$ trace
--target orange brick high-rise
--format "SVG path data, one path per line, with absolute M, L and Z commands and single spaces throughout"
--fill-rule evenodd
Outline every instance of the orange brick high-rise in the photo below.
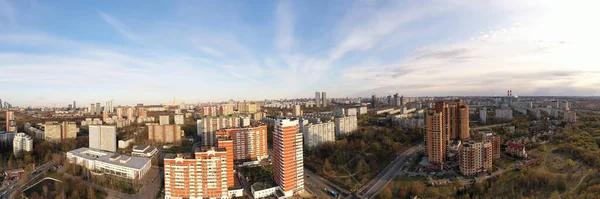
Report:
M 426 111 L 425 116 L 426 137 L 425 137 L 427 153 L 429 162 L 433 163 L 442 164 L 446 159 L 450 140 L 456 140 L 467 141 L 470 139 L 469 120 L 469 107 L 460 100 L 448 103 L 444 102 L 436 102 L 434 108 Z
M 233 128 L 223 129 L 215 133 L 217 137 L 223 136 L 227 136 L 233 140 L 233 156 L 236 161 L 241 160 L 257 160 L 259 161 L 267 158 L 268 154 L 267 127 L 264 125 L 259 125 L 259 126 L 239 128 Z
M 225 148 L 204 147 L 196 150 L 195 159 L 190 155 L 177 154 L 176 156 L 171 155 L 164 158 L 165 199 L 195 198 L 228 198 L 228 187 L 233 184 L 229 182 L 233 177 L 233 172 L 228 169 L 229 165 L 233 164 L 227 157 L 227 152 Z
M 299 124 L 297 119 L 292 119 L 280 118 L 276 120 L 273 135 L 273 155 L 274 179 L 286 197 L 296 195 L 304 191 L 303 150 L 303 143 L 302 134 L 299 130 Z

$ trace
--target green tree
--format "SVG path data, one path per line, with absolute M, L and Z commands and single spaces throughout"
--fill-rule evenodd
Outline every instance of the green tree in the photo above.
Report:
M 572 167 L 575 166 L 576 163 L 571 159 L 568 159 L 567 162 L 568 165 Z

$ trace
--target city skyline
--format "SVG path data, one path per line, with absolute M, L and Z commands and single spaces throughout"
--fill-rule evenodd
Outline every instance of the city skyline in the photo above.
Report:
M 138 2 L 103 3 L 99 4 L 78 2 L 49 4 L 44 2 L 0 0 L 0 89 L 6 94 L 1 98 L 17 106 L 36 105 L 66 105 L 74 100 L 84 105 L 114 99 L 120 104 L 146 103 L 151 104 L 168 104 L 175 95 L 178 102 L 190 103 L 236 99 L 254 100 L 292 98 L 310 98 L 315 91 L 326 91 L 329 98 L 378 95 L 386 96 L 397 92 L 409 96 L 503 95 L 508 88 L 517 91 L 516 95 L 600 95 L 600 70 L 595 68 L 599 63 L 592 55 L 594 47 L 600 43 L 596 36 L 600 29 L 589 26 L 597 16 L 589 3 L 546 1 L 540 3 L 513 1 L 466 2 L 438 1 L 424 2 L 372 1 L 345 1 L 207 2 L 182 1 L 169 4 L 158 2 L 137 6 Z

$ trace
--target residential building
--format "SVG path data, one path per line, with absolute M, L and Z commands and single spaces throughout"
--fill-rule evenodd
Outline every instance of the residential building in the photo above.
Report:
M 17 132 L 17 129 L 15 119 L 15 115 L 13 111 L 6 111 L 6 131 L 9 132 Z
M 127 120 L 132 121 L 134 121 L 135 120 L 134 115 L 134 108 L 132 107 L 127 107 Z
M 377 103 L 377 99 L 376 95 L 372 95 L 371 100 L 371 108 L 376 108 L 377 106 L 376 101 Z
M 358 114 L 360 115 L 367 114 L 368 108 L 366 106 L 362 106 L 358 108 Z
M 564 113 L 564 122 L 569 123 L 576 123 L 577 121 L 577 117 L 576 112 L 567 110 Z
M 426 150 L 429 163 L 441 164 L 445 162 L 446 158 L 446 154 L 448 153 L 449 139 L 448 134 L 444 131 L 443 124 L 444 118 L 443 113 L 431 109 L 426 111 L 425 118 L 425 126 L 426 136 L 425 134 Z
M 315 101 L 316 107 L 321 107 L 321 96 L 320 92 L 315 92 Z
M 96 112 L 93 114 L 100 114 L 102 109 L 101 104 L 102 103 L 96 103 L 94 112 Z
M 334 122 L 328 122 L 324 123 L 312 123 L 305 125 L 301 125 L 301 132 L 303 133 L 304 147 L 307 148 L 312 148 L 322 144 L 326 142 L 334 142 L 336 134 L 335 132 L 336 126 Z
M 174 121 L 176 125 L 183 125 L 184 123 L 184 118 L 183 114 L 175 114 L 174 117 Z
M 501 154 L 500 148 L 501 140 L 500 136 L 499 136 L 495 134 L 490 131 L 479 131 L 479 134 L 482 135 L 482 139 L 485 141 L 490 141 L 492 145 L 492 155 L 493 159 L 496 159 L 500 158 L 500 152 Z
M 511 141 L 507 141 L 505 145 L 506 145 L 505 152 L 511 155 L 512 156 L 523 158 L 527 158 L 527 153 L 524 145 L 520 143 Z
M 200 108 L 200 117 L 209 116 L 216 116 L 218 115 L 218 111 L 217 107 L 211 106 L 204 106 Z
M 321 94 L 322 98 L 321 103 L 322 101 L 322 107 L 327 107 L 328 105 L 327 97 L 326 96 L 326 92 L 322 92 Z
M 170 123 L 170 119 L 169 115 L 163 115 L 159 116 L 159 124 L 162 125 L 169 125 Z
M 243 103 L 244 104 L 240 104 L 238 108 L 239 113 L 248 114 L 252 114 L 257 112 L 258 111 L 258 107 L 257 104 Z
M 302 114 L 301 106 L 297 104 L 295 105 L 294 106 L 294 111 L 293 115 L 296 116 L 301 116 Z
M 148 145 L 134 145 L 133 147 L 132 156 L 142 157 L 149 158 L 153 157 L 154 155 L 158 153 L 158 151 L 156 147 Z
M 45 126 L 45 140 L 56 143 L 64 141 L 66 139 L 71 139 L 76 138 L 77 134 L 80 130 L 77 126 L 75 122 L 66 122 L 66 121 L 61 123 L 55 122 L 46 122 L 44 126 Z
M 89 125 L 89 148 L 103 150 L 105 151 L 116 152 L 117 148 L 117 139 L 116 128 L 115 126 L 101 125 Z
M 334 119 L 335 125 L 335 135 L 338 136 L 343 135 L 347 135 L 357 130 L 358 128 L 357 121 L 357 117 L 355 116 L 348 116 L 346 117 L 337 117 Z
M 206 146 L 213 146 L 216 144 L 215 139 L 216 138 L 215 133 L 217 131 L 224 128 L 236 127 L 240 127 L 240 118 L 236 116 L 222 116 L 214 117 L 208 116 L 210 117 L 205 117 L 197 121 L 197 134 L 203 136 L 204 144 Z
M 487 110 L 485 106 L 483 107 L 479 110 L 479 117 L 481 124 L 486 124 L 487 120 Z
M 215 133 L 217 137 L 225 136 L 232 139 L 233 149 L 232 148 L 233 156 L 235 161 L 250 160 L 257 160 L 259 161 L 267 158 L 269 154 L 268 153 L 267 128 L 265 125 L 260 125 L 258 126 L 251 126 L 240 128 L 228 128 L 220 130 Z
M 488 141 L 481 141 L 477 142 L 471 141 L 462 144 L 459 149 L 459 168 L 462 174 L 466 176 L 470 176 L 475 175 L 482 172 L 489 171 L 492 167 L 492 143 Z
M 9 150 L 13 148 L 13 144 L 14 138 L 16 134 L 15 132 L 8 132 L 2 131 L 4 132 L 0 132 L 0 148 Z
M 29 136 L 24 133 L 16 133 L 13 139 L 13 152 L 15 156 L 21 152 L 31 152 L 33 149 L 33 139 Z
M 163 125 L 151 124 L 147 124 L 148 132 L 148 138 L 150 141 L 162 143 L 168 143 L 179 144 L 181 143 L 181 139 L 183 136 L 183 132 L 180 125 Z
M 513 110 L 511 109 L 496 109 L 495 112 L 495 116 L 496 118 L 501 120 L 508 121 L 513 120 Z
M 286 197 L 290 197 L 304 191 L 303 148 L 302 135 L 299 130 L 298 119 L 279 118 L 275 121 L 275 125 L 273 135 L 273 155 L 274 177 L 275 183 L 279 185 L 280 188 Z
M 456 100 L 456 101 L 448 103 L 442 101 L 436 102 L 433 109 L 428 109 L 425 113 L 425 127 L 426 133 L 425 138 L 428 157 L 429 162 L 440 164 L 445 162 L 450 140 L 458 140 L 465 141 L 469 140 L 469 110 L 468 105 L 462 103 L 462 100 Z
M 233 179 L 233 171 L 227 168 L 234 163 L 228 161 L 227 152 L 224 148 L 203 147 L 195 150 L 195 158 L 190 155 L 178 154 L 177 155 L 169 154 L 164 158 L 164 183 L 165 199 L 198 198 L 214 198 L 225 199 L 229 198 L 228 193 L 228 187 L 233 184 L 229 179 Z
M 77 164 L 85 167 L 90 170 L 128 179 L 137 180 L 141 179 L 147 173 L 151 166 L 151 162 L 149 158 L 136 157 L 132 157 L 95 149 L 86 148 L 84 147 L 67 152 L 67 160 L 71 163 Z
M 122 119 L 124 114 L 124 109 L 120 107 L 118 108 L 117 109 L 117 115 L 118 119 Z
M 348 108 L 343 112 L 345 112 L 345 116 L 357 116 L 357 108 Z

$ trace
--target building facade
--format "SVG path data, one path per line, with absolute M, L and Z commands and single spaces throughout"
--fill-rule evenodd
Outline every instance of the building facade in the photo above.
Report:
M 505 120 L 506 121 L 513 120 L 513 110 L 511 109 L 496 109 L 495 111 L 495 115 L 497 119 Z
M 170 119 L 169 115 L 163 115 L 159 116 L 159 124 L 162 125 L 169 125 L 170 123 Z
M 222 136 L 226 136 L 230 138 L 233 142 L 233 150 L 232 148 L 233 156 L 235 161 L 244 160 L 257 160 L 259 161 L 268 158 L 268 149 L 267 132 L 267 128 L 264 124 L 259 126 L 238 128 L 231 128 L 223 129 L 215 133 L 217 137 Z
M 6 131 L 9 132 L 17 132 L 17 129 L 15 119 L 15 115 L 13 111 L 6 111 Z
M 221 116 L 217 117 L 205 117 L 197 121 L 197 134 L 203 136 L 204 146 L 214 146 L 216 143 L 216 139 L 215 132 L 221 129 L 228 128 L 236 127 L 240 127 L 240 118 L 236 116 Z
M 181 129 L 181 126 L 177 125 L 163 125 L 149 124 L 147 125 L 148 131 L 148 138 L 150 141 L 162 143 L 167 143 L 180 144 L 183 133 Z
M 33 149 L 33 139 L 29 136 L 24 133 L 16 133 L 13 139 L 13 152 L 15 155 L 15 156 L 21 152 L 31 152 Z
M 357 121 L 357 117 L 355 116 L 348 116 L 346 117 L 337 117 L 334 119 L 335 125 L 335 135 L 338 136 L 343 135 L 347 135 L 357 130 L 358 128 Z
M 274 177 L 275 183 L 279 185 L 280 189 L 283 191 L 285 196 L 288 197 L 295 195 L 304 191 L 303 142 L 302 135 L 299 130 L 298 120 L 294 119 L 278 118 L 275 122 L 273 137 L 273 155 Z
M 492 167 L 492 146 L 491 142 L 487 141 L 474 142 L 470 141 L 462 144 L 459 149 L 459 167 L 462 174 L 466 176 L 471 176 L 485 171 L 489 171 Z
M 301 131 L 304 137 L 304 148 L 312 148 L 322 144 L 326 142 L 331 142 L 335 141 L 335 126 L 336 126 L 334 122 L 329 122 L 325 123 L 313 124 L 301 125 Z
M 95 172 L 101 172 L 103 173 L 133 180 L 140 179 L 147 173 L 151 166 L 151 162 L 149 158 L 135 157 L 131 157 L 95 149 L 84 148 L 80 148 L 67 152 L 67 159 L 69 162 L 83 166 Z
M 211 198 L 228 199 L 229 176 L 233 177 L 233 173 L 228 172 L 228 165 L 232 165 L 232 162 L 228 162 L 226 150 L 224 148 L 204 147 L 195 151 L 195 158 L 179 154 L 174 157 L 170 155 L 164 158 L 164 173 L 165 195 L 165 199 L 173 199 L 192 198 L 196 199 L 203 198 Z
M 116 128 L 115 126 L 101 125 L 89 125 L 89 148 L 103 150 L 105 151 L 116 152 L 117 148 L 117 139 Z
M 448 150 L 450 140 L 457 140 L 466 141 L 470 139 L 469 118 L 469 110 L 468 105 L 462 103 L 462 100 L 456 100 L 456 101 L 448 103 L 440 101 L 441 102 L 436 102 L 433 109 L 429 109 L 425 111 L 425 131 L 426 129 L 425 138 L 426 146 L 429 162 L 438 164 L 442 164 L 446 159 L 449 149 Z
M 75 122 L 66 122 L 66 121 L 61 123 L 55 122 L 46 122 L 44 126 L 45 126 L 45 134 L 44 136 L 47 141 L 56 143 L 64 141 L 66 139 L 71 139 L 76 138 L 77 134 L 80 130 L 77 126 Z

